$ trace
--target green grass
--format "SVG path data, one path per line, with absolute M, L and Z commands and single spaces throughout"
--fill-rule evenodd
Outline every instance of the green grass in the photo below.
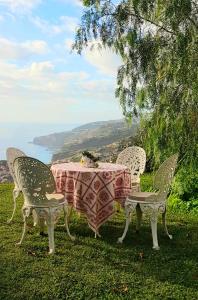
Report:
M 18 199 L 16 215 L 12 224 L 8 225 L 6 221 L 11 216 L 12 206 L 12 184 L 0 184 L 0 299 L 76 299 L 152 299 L 190 299 L 198 299 L 198 266 L 197 262 L 198 250 L 197 221 L 195 215 L 178 213 L 169 211 L 168 216 L 169 231 L 173 234 L 173 240 L 169 240 L 164 233 L 160 223 L 158 229 L 159 243 L 161 247 L 160 251 L 152 251 L 152 241 L 149 222 L 146 218 L 139 235 L 135 234 L 135 216 L 134 216 L 126 238 L 122 245 L 116 243 L 117 238 L 122 234 L 124 223 L 123 213 L 118 214 L 101 227 L 102 239 L 95 239 L 93 233 L 89 228 L 85 219 L 74 215 L 70 225 L 71 233 L 75 234 L 77 238 L 75 242 L 70 241 L 63 226 L 63 218 L 60 219 L 55 231 L 55 238 L 56 252 L 54 256 L 48 256 L 48 238 L 39 236 L 38 229 L 32 227 L 31 218 L 28 232 L 21 247 L 16 247 L 15 243 L 19 240 L 22 229 L 22 219 L 20 209 L 23 202 L 22 196 Z M 147 175 L 144 181 L 144 188 L 149 187 L 150 179 Z

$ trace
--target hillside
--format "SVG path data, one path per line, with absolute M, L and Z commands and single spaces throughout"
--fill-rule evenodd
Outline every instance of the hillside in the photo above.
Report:
M 116 120 L 112 121 L 105 121 L 89 123 L 78 127 L 70 131 L 58 133 L 51 134 L 47 136 L 37 137 L 33 140 L 33 143 L 46 147 L 54 151 L 52 161 L 63 159 L 67 159 L 78 160 L 83 150 L 87 150 L 95 152 L 102 158 L 109 157 L 114 153 L 115 149 L 119 148 L 120 141 L 128 138 L 134 136 L 137 130 L 137 121 L 132 124 L 134 125 L 130 127 L 122 120 Z
M 43 136 L 36 137 L 33 139 L 33 143 L 37 145 L 43 146 L 49 149 L 54 151 L 59 150 L 64 144 L 66 140 L 67 142 L 68 143 L 76 141 L 74 140 L 79 140 L 79 138 L 83 139 L 86 135 L 88 133 L 97 129 L 106 124 L 107 125 L 110 123 L 117 123 L 117 121 L 100 121 L 98 122 L 94 122 L 85 124 L 77 127 L 72 130 L 56 133 L 51 134 Z

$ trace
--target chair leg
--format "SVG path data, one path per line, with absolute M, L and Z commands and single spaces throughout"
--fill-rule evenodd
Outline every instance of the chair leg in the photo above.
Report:
M 153 244 L 153 249 L 155 250 L 159 250 L 160 248 L 158 244 L 157 229 L 157 212 L 153 212 L 152 216 L 151 217 L 151 228 L 152 232 Z
M 14 189 L 13 192 L 13 202 L 14 206 L 11 218 L 7 221 L 7 223 L 11 223 L 12 220 L 14 216 L 16 209 L 16 199 L 19 195 L 20 194 L 20 190 L 16 189 Z
M 25 210 L 26 209 L 22 209 L 23 216 L 23 220 L 24 224 L 22 233 L 21 240 L 17 243 L 15 244 L 17 245 L 21 245 L 23 241 L 26 231 L 27 225 L 26 221 L 27 217 Z
M 165 232 L 170 239 L 174 238 L 172 237 L 173 236 L 169 234 L 166 223 L 166 208 L 164 213 L 162 213 L 162 221 Z
M 121 206 L 119 202 L 116 202 L 115 207 L 116 205 L 116 212 L 121 212 Z
M 32 211 L 33 219 L 33 225 L 34 227 L 38 225 L 39 223 L 39 218 L 36 211 L 34 210 Z
M 123 234 L 119 239 L 118 237 L 117 243 L 122 243 L 125 237 L 128 230 L 128 229 L 130 222 L 130 210 L 126 208 L 125 209 L 126 221 L 124 230 Z
M 137 218 L 136 225 L 136 232 L 139 233 L 140 228 L 142 220 L 142 211 L 139 204 L 136 206 L 136 214 Z
M 49 254 L 53 254 L 55 252 L 54 235 L 54 221 L 53 214 L 50 208 L 49 210 L 49 214 L 46 220 L 47 224 L 48 233 L 49 243 Z
M 67 209 L 67 221 L 69 225 L 70 221 L 70 220 L 72 216 L 73 210 L 73 206 L 69 206 L 68 204 Z
M 75 239 L 75 237 L 70 234 L 68 223 L 67 214 L 67 205 L 63 205 L 64 217 L 65 221 L 65 225 L 67 232 L 68 235 L 73 242 Z
M 101 238 L 101 235 L 99 233 L 99 229 L 96 233 L 95 231 L 94 237 L 97 238 L 97 237 Z
M 45 223 L 45 219 L 43 218 L 39 218 L 38 221 L 39 228 L 40 232 L 41 233 L 39 234 L 44 236 L 45 234 L 44 233 Z
M 77 212 L 78 219 L 82 218 L 81 217 L 81 213 L 79 212 Z

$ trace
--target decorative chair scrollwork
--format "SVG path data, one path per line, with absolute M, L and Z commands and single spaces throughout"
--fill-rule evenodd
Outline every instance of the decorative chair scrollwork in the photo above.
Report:
M 129 169 L 131 173 L 131 183 L 132 191 L 140 191 L 140 175 L 144 172 L 146 161 L 146 154 L 143 148 L 135 146 L 131 146 L 133 147 L 128 147 L 123 150 L 118 156 L 116 162 L 117 164 L 121 164 L 127 166 Z
M 20 245 L 23 241 L 26 230 L 26 221 L 29 216 L 35 211 L 38 217 L 39 223 L 43 230 L 44 223 L 46 222 L 48 230 L 49 244 L 49 254 L 53 254 L 55 250 L 54 239 L 54 225 L 58 218 L 60 214 L 61 209 L 63 209 L 65 218 L 65 224 L 67 232 L 70 238 L 74 241 L 74 237 L 70 234 L 67 219 L 67 201 L 64 197 L 64 195 L 55 193 L 55 183 L 54 178 L 49 168 L 44 164 L 38 160 L 30 157 L 19 157 L 15 159 L 14 164 L 14 171 L 19 185 L 23 193 L 24 199 L 24 204 L 22 209 L 24 224 L 21 240 L 18 244 Z
M 8 221 L 9 224 L 13 219 L 15 213 L 16 207 L 16 200 L 19 195 L 21 191 L 21 190 L 17 181 L 17 178 L 16 178 L 13 166 L 14 160 L 18 157 L 26 156 L 26 154 L 20 150 L 16 148 L 12 147 L 8 147 L 6 153 L 7 161 L 10 173 L 12 177 L 14 182 L 13 197 L 13 202 L 14 206 L 11 218 Z
M 140 175 L 144 172 L 146 161 L 146 154 L 143 148 L 136 146 L 132 146 L 126 148 L 121 152 L 119 154 L 116 161 L 117 164 L 121 164 L 127 166 L 131 173 L 131 190 L 134 191 L 140 191 Z M 119 212 L 121 208 L 120 204 L 116 202 L 116 210 Z
M 159 192 L 132 192 L 130 196 L 126 199 L 125 206 L 126 221 L 125 228 L 122 237 L 118 238 L 118 243 L 122 243 L 126 235 L 130 221 L 130 215 L 132 210 L 136 208 L 137 218 L 137 229 L 138 231 L 141 224 L 142 212 L 149 214 L 151 222 L 151 226 L 153 242 L 153 249 L 159 250 L 158 240 L 157 235 L 157 223 L 158 213 L 161 212 L 162 216 L 163 225 L 166 233 L 171 240 L 172 236 L 168 232 L 166 224 L 166 201 L 170 186 L 173 179 L 174 174 L 175 170 L 177 164 L 178 154 L 173 155 L 163 162 L 156 173 L 154 180 L 154 190 L 157 190 Z

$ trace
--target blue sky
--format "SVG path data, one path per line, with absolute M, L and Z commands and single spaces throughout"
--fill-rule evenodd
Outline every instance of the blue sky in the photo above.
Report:
M 93 121 L 115 119 L 123 117 L 118 101 L 114 96 L 117 68 L 121 63 L 118 57 L 109 50 L 99 51 L 86 49 L 81 56 L 71 52 L 71 45 L 74 39 L 75 29 L 79 23 L 82 12 L 82 6 L 79 0 L 0 0 L 0 122 L 9 122 L 58 123 L 85 123 Z

